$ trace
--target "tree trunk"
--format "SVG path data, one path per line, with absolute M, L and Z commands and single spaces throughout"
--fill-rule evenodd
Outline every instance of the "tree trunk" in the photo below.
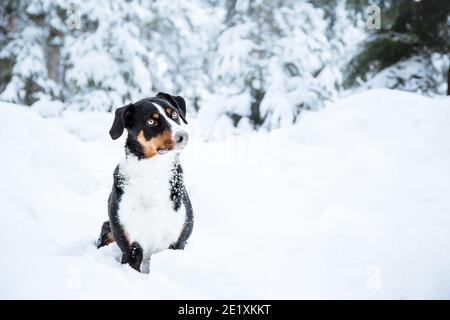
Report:
M 10 36 L 11 34 L 14 30 L 15 23 L 14 18 L 12 14 L 12 13 L 8 15 L 7 24 L 7 31 Z
M 447 85 L 447 95 L 449 95 L 450 97 L 450 65 L 448 69 Z
M 61 81 L 60 54 L 60 47 L 56 45 L 48 45 L 46 48 L 46 62 L 48 74 L 48 78 L 58 83 Z

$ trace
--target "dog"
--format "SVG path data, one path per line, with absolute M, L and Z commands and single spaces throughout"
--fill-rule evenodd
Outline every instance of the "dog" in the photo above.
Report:
M 180 250 L 184 248 L 192 232 L 194 219 L 192 206 L 183 179 L 183 170 L 179 159 L 180 151 L 186 146 L 189 137 L 183 126 L 187 125 L 185 100 L 181 97 L 159 92 L 155 97 L 144 99 L 117 109 L 113 123 L 109 132 L 112 139 L 118 139 L 126 128 L 128 134 L 125 146 L 125 156 L 115 169 L 113 175 L 113 185 L 108 201 L 108 212 L 109 220 L 103 223 L 97 245 L 98 249 L 115 241 L 122 252 L 121 262 L 129 265 L 136 270 L 143 273 L 149 273 L 151 255 L 166 249 Z

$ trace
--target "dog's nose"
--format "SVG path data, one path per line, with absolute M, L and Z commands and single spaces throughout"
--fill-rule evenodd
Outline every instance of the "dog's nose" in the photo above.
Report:
M 184 131 L 178 131 L 180 132 L 176 132 L 174 136 L 175 143 L 178 145 L 185 145 L 187 143 L 188 139 L 188 133 Z

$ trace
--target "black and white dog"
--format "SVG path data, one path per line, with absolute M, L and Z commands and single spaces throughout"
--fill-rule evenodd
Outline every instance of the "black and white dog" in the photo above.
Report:
M 117 109 L 110 133 L 112 139 L 118 139 L 126 128 L 128 133 L 125 148 L 125 157 L 117 166 L 113 175 L 114 182 L 108 201 L 109 221 L 104 222 L 97 244 L 98 249 L 115 241 L 122 251 L 122 263 L 127 263 L 138 271 L 148 273 L 151 254 L 167 249 L 184 249 L 187 240 L 191 234 L 193 226 L 193 211 L 183 180 L 183 172 L 179 159 L 179 154 L 188 141 L 188 133 L 181 128 L 186 122 L 186 106 L 183 98 L 159 92 L 155 97 L 142 100 Z

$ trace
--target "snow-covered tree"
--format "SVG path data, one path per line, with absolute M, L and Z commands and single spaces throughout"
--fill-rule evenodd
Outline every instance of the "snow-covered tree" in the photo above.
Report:
M 194 100 L 207 80 L 206 60 L 212 44 L 210 40 L 220 24 L 220 8 L 216 9 L 206 0 L 181 1 L 101 0 L 77 0 L 67 1 L 33 0 L 11 1 L 7 0 L 0 8 L 5 17 L 0 22 L 0 65 L 4 66 L 1 72 L 0 99 L 23 103 L 30 105 L 38 99 L 61 99 L 70 107 L 85 110 L 111 110 L 128 101 L 148 96 L 158 91 L 168 91 L 182 94 Z M 76 23 L 72 25 L 72 15 L 76 16 Z
M 150 93 L 153 86 L 149 68 L 150 57 L 147 43 L 143 39 L 142 31 L 145 23 L 151 19 L 151 14 L 148 9 L 138 1 L 103 0 L 95 1 L 81 1 L 72 4 L 79 12 L 80 18 L 79 31 L 76 27 L 67 37 L 64 52 L 66 63 L 65 81 L 67 85 L 67 94 L 69 102 L 80 109 L 101 110 L 110 110 L 121 105 L 126 101 Z
M 450 7 L 448 1 L 334 0 L 175 0 L 171 1 L 117 0 L 5 0 L 0 3 L 0 99 L 42 107 L 49 100 L 63 101 L 51 105 L 84 110 L 112 110 L 126 103 L 164 91 L 182 95 L 188 100 L 188 108 L 197 111 L 202 123 L 210 126 L 209 131 L 251 130 L 261 128 L 269 130 L 294 123 L 303 109 L 318 109 L 342 90 L 364 84 L 363 88 L 386 87 L 432 94 L 450 92 L 447 82 L 450 78 L 448 18 Z M 362 18 L 369 4 L 379 4 L 382 14 L 382 30 L 368 31 Z M 356 45 L 363 42 L 357 51 Z
M 2 67 L 0 100 L 22 103 L 30 105 L 36 100 L 46 98 L 61 98 L 61 66 L 59 62 L 60 49 L 63 43 L 63 34 L 67 30 L 61 18 L 62 9 L 60 1 L 37 0 L 33 1 L 4 1 L 0 7 L 3 19 L 2 24 L 2 37 L 0 51 L 0 63 Z
M 343 6 L 338 6 L 339 10 L 333 26 L 325 17 L 324 12 L 317 3 L 304 1 L 284 0 L 240 0 L 227 2 L 227 12 L 223 31 L 218 38 L 216 51 L 210 72 L 214 81 L 214 96 L 210 104 L 215 106 L 217 111 L 215 117 L 221 122 L 227 122 L 221 118 L 228 117 L 233 125 L 246 128 L 250 127 L 271 129 L 293 123 L 302 109 L 317 109 L 337 91 L 340 78 L 339 65 L 335 63 L 343 56 L 346 49 L 346 37 L 352 36 L 353 29 L 341 30 L 345 24 L 352 26 L 343 12 Z M 215 113 L 210 110 L 201 110 L 210 117 Z
M 165 91 L 180 94 L 189 100 L 198 110 L 199 106 L 195 104 L 210 88 L 208 67 L 215 44 L 215 40 L 220 30 L 222 18 L 224 11 L 221 6 L 217 6 L 212 0 L 194 0 L 188 1 L 176 0 L 174 1 L 154 1 L 151 5 L 152 18 L 145 26 L 145 37 L 149 42 L 149 52 L 154 58 L 150 69 L 154 83 L 154 91 Z
M 384 87 L 410 91 L 421 92 L 425 94 L 446 94 L 450 85 L 449 57 L 450 47 L 450 34 L 449 30 L 450 12 L 450 2 L 437 0 L 417 1 L 410 0 L 394 1 L 381 0 L 377 1 L 370 0 L 350 3 L 356 11 L 364 12 L 369 4 L 374 4 L 379 6 L 381 10 L 381 29 L 373 30 L 362 44 L 359 50 L 347 67 L 345 86 L 351 88 L 368 81 L 363 87 Z
M 75 32 L 68 38 L 65 53 L 68 60 L 66 79 L 73 104 L 82 108 L 107 110 L 119 106 L 127 101 L 134 100 L 148 96 L 158 91 L 169 91 L 177 94 L 184 90 L 184 94 L 194 95 L 193 91 L 186 90 L 187 84 L 192 88 L 198 86 L 202 79 L 198 77 L 202 64 L 202 60 L 208 44 L 207 32 L 212 32 L 205 27 L 212 18 L 197 1 L 163 1 L 149 2 L 143 1 L 101 0 L 99 1 L 79 2 L 82 30 Z
M 357 49 L 357 45 L 365 38 L 364 27 L 365 25 L 362 19 L 362 15 L 358 12 L 348 10 L 347 0 L 312 0 L 311 2 L 314 6 L 323 10 L 325 19 L 327 26 L 325 34 L 327 38 L 330 48 L 330 58 L 320 74 L 319 79 L 327 88 L 334 88 L 334 95 L 338 94 L 343 88 L 343 80 L 344 82 L 343 72 Z

